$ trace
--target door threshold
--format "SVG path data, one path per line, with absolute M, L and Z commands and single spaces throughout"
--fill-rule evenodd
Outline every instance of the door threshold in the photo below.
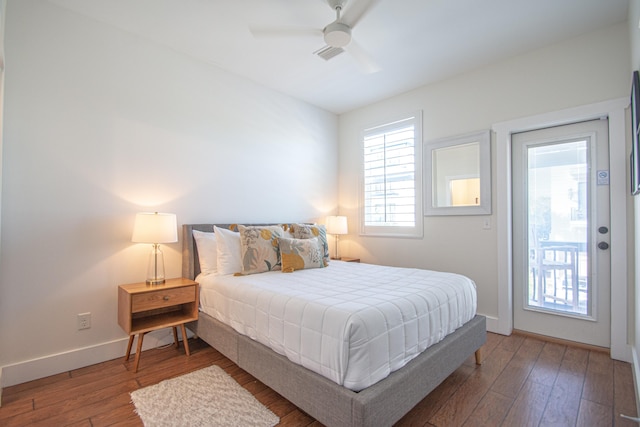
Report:
M 569 340 L 538 334 L 520 330 L 514 329 L 513 330 L 512 334 L 540 340 L 563 345 L 575 347 L 587 350 L 600 352 L 608 354 L 610 357 L 610 348 L 592 345 Z

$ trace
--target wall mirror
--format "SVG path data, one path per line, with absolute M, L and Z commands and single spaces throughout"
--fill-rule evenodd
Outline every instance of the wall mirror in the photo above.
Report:
M 425 186 L 425 215 L 486 215 L 491 214 L 491 196 L 490 133 L 489 130 L 470 134 L 436 140 L 425 143 L 424 156 Z

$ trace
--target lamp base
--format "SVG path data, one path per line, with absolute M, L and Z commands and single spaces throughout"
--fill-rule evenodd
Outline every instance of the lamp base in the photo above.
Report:
M 160 248 L 160 244 L 153 244 L 153 248 L 150 254 L 149 258 L 148 271 L 147 275 L 146 284 L 151 285 L 160 285 L 165 283 L 165 275 L 163 254 Z

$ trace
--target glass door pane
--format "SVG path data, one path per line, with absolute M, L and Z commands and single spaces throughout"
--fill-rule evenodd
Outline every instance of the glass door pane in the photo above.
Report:
M 580 316 L 591 316 L 588 251 L 589 174 L 588 163 L 588 140 L 576 140 L 565 142 L 527 147 L 528 170 L 526 187 L 528 194 L 528 244 L 529 262 L 528 266 L 529 278 L 525 305 L 527 309 L 558 312 Z

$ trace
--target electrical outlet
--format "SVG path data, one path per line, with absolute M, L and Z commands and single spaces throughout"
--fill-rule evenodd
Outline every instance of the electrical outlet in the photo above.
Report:
M 81 313 L 77 315 L 77 328 L 78 330 L 87 329 L 91 328 L 91 314 L 92 313 L 89 312 L 85 313 Z

